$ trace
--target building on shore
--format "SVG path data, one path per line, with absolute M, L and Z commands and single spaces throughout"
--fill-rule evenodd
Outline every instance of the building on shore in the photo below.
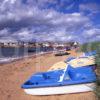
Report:
M 4 47 L 4 43 L 0 42 L 0 47 Z
M 74 47 L 74 48 L 78 47 L 79 43 L 77 42 L 69 42 L 65 43 L 51 42 L 30 42 L 16 41 L 0 41 L 0 47 L 46 47 L 55 48 L 53 49 L 57 48 L 64 49 L 68 49 Z

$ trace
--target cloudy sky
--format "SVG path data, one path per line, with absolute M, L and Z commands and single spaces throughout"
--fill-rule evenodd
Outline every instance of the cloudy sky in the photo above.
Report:
M 64 41 L 62 42 L 71 41 L 77 41 L 83 43 L 89 41 L 93 41 L 100 40 L 100 0 L 0 0 L 0 40 L 12 40 L 31 41 L 35 41 L 33 40 L 42 41 Z

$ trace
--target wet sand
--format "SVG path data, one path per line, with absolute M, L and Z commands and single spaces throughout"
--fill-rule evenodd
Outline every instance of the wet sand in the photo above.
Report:
M 60 56 L 56 57 L 52 54 L 46 54 L 44 55 L 36 57 L 33 57 L 27 58 L 17 61 L 7 64 L 0 65 L 0 100 L 96 100 L 95 97 L 94 93 L 92 92 L 83 93 L 73 94 L 58 95 L 48 96 L 33 96 L 25 94 L 25 93 L 21 87 L 21 86 L 25 80 L 28 80 L 26 79 L 32 75 L 32 74 L 36 72 L 45 71 L 49 69 L 53 64 L 60 61 L 64 61 L 67 57 L 68 56 Z

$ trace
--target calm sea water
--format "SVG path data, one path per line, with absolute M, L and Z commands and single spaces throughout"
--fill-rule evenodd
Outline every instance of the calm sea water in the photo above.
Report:
M 33 53 L 46 52 L 54 50 L 53 49 L 53 48 L 44 47 L 38 48 L 28 48 L 22 47 L 18 48 L 8 47 L 4 48 L 6 47 L 2 47 L 1 49 L 0 47 L 0 58 L 9 57 L 17 57 L 29 55 Z

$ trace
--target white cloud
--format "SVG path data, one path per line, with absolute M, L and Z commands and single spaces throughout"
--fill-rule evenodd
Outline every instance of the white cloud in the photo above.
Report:
M 66 7 L 66 10 L 69 10 L 73 8 L 75 4 L 76 3 L 74 3 L 70 4 L 70 5 Z
M 100 29 L 94 27 L 90 27 L 92 28 L 85 30 L 82 32 L 82 36 L 85 41 L 99 41 L 100 39 Z
M 23 41 L 28 41 L 32 40 L 33 36 L 32 31 L 27 29 L 28 28 L 24 28 L 14 33 L 13 36 Z
M 92 28 L 88 30 L 85 30 L 84 34 L 87 36 L 91 36 L 89 37 L 96 35 L 100 35 L 100 29 L 94 28 Z
M 81 4 L 79 5 L 80 11 L 89 11 L 93 13 L 95 13 L 100 12 L 100 9 L 99 4 L 93 3 L 88 3 L 86 4 Z
M 1 38 L 3 36 L 5 36 L 9 34 L 8 30 L 9 31 L 8 29 L 2 29 L 4 30 L 0 30 L 0 34 Z
M 2 37 L 0 40 L 0 42 L 3 42 L 1 43 L 6 42 L 16 42 L 18 41 L 14 38 L 8 36 L 6 37 Z
M 3 4 L 4 3 L 9 2 L 9 3 L 13 4 L 17 1 L 15 0 L 4 0 Z

